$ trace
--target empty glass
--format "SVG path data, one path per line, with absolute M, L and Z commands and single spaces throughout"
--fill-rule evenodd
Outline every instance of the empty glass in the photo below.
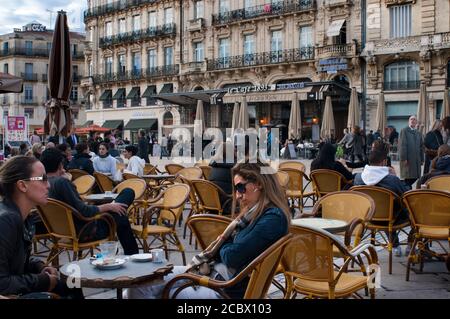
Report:
M 99 246 L 102 257 L 104 261 L 108 261 L 113 260 L 116 255 L 118 247 L 118 242 L 116 241 L 106 241 L 108 242 L 101 243 Z

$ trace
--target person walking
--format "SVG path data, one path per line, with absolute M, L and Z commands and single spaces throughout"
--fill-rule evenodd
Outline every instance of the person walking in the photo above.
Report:
M 411 116 L 409 119 L 409 125 L 401 130 L 400 133 L 398 142 L 399 146 L 400 174 L 400 178 L 404 180 L 407 185 L 412 186 L 421 175 L 421 166 L 424 160 L 423 143 L 423 139 L 421 133 L 417 129 L 417 120 L 416 116 Z
M 138 147 L 138 153 L 137 155 L 141 158 L 145 160 L 145 163 L 149 163 L 148 152 L 148 142 L 146 138 L 146 134 L 145 130 L 141 129 L 139 132 Z
M 161 139 L 161 145 L 160 158 L 161 160 L 163 156 L 167 156 L 168 159 L 169 157 L 169 155 L 167 147 L 168 147 L 168 140 L 164 133 Z

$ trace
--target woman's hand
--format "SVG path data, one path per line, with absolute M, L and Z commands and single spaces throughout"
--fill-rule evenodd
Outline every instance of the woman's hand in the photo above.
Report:
M 44 267 L 41 271 L 41 273 L 46 273 L 50 275 L 57 276 L 58 276 L 58 272 L 56 268 L 52 267 L 51 267 L 47 266 L 49 267 Z

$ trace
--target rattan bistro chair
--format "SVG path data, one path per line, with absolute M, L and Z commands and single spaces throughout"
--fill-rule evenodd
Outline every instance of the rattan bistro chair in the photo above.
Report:
M 83 250 L 89 249 L 90 254 L 93 255 L 93 249 L 102 242 L 106 240 L 115 240 L 116 226 L 113 218 L 107 213 L 98 214 L 91 218 L 87 218 L 83 216 L 72 207 L 60 201 L 53 199 L 48 199 L 48 203 L 44 206 L 38 206 L 37 209 L 48 232 L 52 239 L 53 243 L 50 254 L 47 259 L 48 265 L 51 261 L 55 266 L 59 267 L 59 255 L 64 251 L 73 251 L 73 260 L 84 257 L 82 255 Z M 80 238 L 91 225 L 99 220 L 103 220 L 109 225 L 110 233 L 108 237 L 103 239 L 86 242 L 80 242 Z M 86 223 L 78 232 L 75 230 L 74 217 Z M 70 254 L 69 259 L 70 262 Z
M 289 182 L 289 175 L 287 172 L 279 170 L 278 172 L 277 170 L 276 176 L 281 187 L 282 187 L 286 190 L 288 186 Z
M 450 247 L 450 193 L 442 191 L 430 190 L 412 190 L 403 194 L 403 201 L 409 212 L 411 223 L 415 237 L 408 259 L 406 275 L 406 280 L 409 281 L 411 263 L 420 263 L 420 271 L 423 271 L 423 254 L 426 253 L 441 260 L 446 258 L 447 268 L 449 264 L 450 252 L 446 250 L 440 241 L 447 240 Z M 430 249 L 429 244 L 435 240 L 445 253 L 439 254 Z M 416 246 L 418 249 L 418 256 L 415 252 Z
M 304 199 L 313 198 L 316 192 L 306 192 L 306 186 L 304 183 L 304 179 L 309 183 L 310 179 L 308 177 L 304 172 L 297 169 L 289 168 L 281 168 L 279 172 L 286 172 L 289 176 L 288 187 L 287 185 L 286 195 L 290 201 L 291 205 L 291 209 L 298 208 L 301 213 L 305 203 Z
M 371 275 L 374 270 L 373 265 L 378 265 L 378 257 L 376 251 L 372 245 L 363 243 L 350 250 L 344 245 L 338 237 L 326 231 L 320 229 L 296 226 L 291 226 L 290 232 L 294 237 L 286 248 L 281 263 L 283 266 L 287 280 L 287 292 L 284 298 L 296 297 L 297 293 L 304 295 L 308 298 L 346 298 L 352 296 L 362 298 L 358 293 L 359 290 L 370 288 L 370 295 L 372 299 L 375 298 L 375 291 L 374 286 L 369 286 L 368 284 Z M 345 262 L 342 266 L 336 269 L 333 262 L 334 250 L 334 246 L 338 249 L 344 257 Z M 358 264 L 362 269 L 361 274 L 347 273 L 348 267 L 351 262 Z M 372 265 L 370 273 L 364 275 L 366 266 L 362 262 L 365 256 L 367 260 L 367 264 Z
M 179 164 L 171 163 L 172 164 L 167 164 L 165 165 L 165 169 L 168 174 L 174 175 L 179 171 L 184 168 L 185 168 L 184 166 Z
M 180 170 L 175 174 L 177 177 L 175 180 L 175 182 L 182 182 L 180 178 L 181 177 L 182 177 L 189 180 L 197 179 L 201 179 L 203 178 L 203 174 L 202 170 L 198 167 L 187 167 Z
M 232 287 L 246 278 L 250 277 L 243 299 L 265 299 L 278 265 L 286 247 L 292 239 L 292 235 L 288 234 L 280 239 L 268 248 L 239 273 L 230 280 L 226 281 L 218 281 L 205 276 L 189 273 L 180 274 L 171 279 L 164 288 L 163 295 L 163 299 L 171 298 L 175 298 L 181 290 L 191 286 L 204 286 L 214 290 L 220 294 L 224 298 L 230 298 L 224 291 L 224 288 Z M 172 288 L 180 279 L 187 282 L 175 291 L 173 295 L 170 294 Z
M 298 170 L 304 172 L 306 171 L 306 169 L 305 165 L 301 162 L 292 160 L 293 161 L 285 161 L 280 163 L 278 169 L 285 169 L 285 168 Z
M 327 169 L 319 169 L 311 171 L 310 176 L 313 183 L 313 188 L 316 193 L 317 199 L 329 193 L 338 191 L 342 190 L 343 186 L 348 182 L 343 175 L 336 171 Z
M 351 190 L 367 194 L 375 201 L 375 211 L 373 216 L 366 224 L 366 229 L 370 231 L 371 237 L 371 243 L 374 245 L 381 245 L 387 249 L 389 254 L 389 274 L 392 274 L 392 253 L 393 243 L 392 232 L 399 230 L 405 232 L 404 228 L 410 225 L 409 220 L 400 224 L 394 224 L 395 220 L 394 211 L 402 208 L 401 198 L 396 194 L 390 190 L 375 186 L 353 186 Z M 378 242 L 375 240 L 375 236 L 378 232 L 385 242 Z M 387 239 L 383 236 L 384 231 L 388 233 Z
M 222 234 L 228 225 L 232 222 L 231 218 L 224 216 L 209 214 L 203 214 L 197 215 L 191 217 L 187 220 L 187 224 L 196 238 L 200 246 L 200 250 L 205 250 L 208 246 Z
M 80 176 L 89 175 L 86 171 L 78 169 L 70 169 L 69 168 L 68 173 L 70 173 L 72 177 L 72 181 L 73 181 L 80 177 Z
M 104 193 L 107 191 L 112 191 L 114 187 L 114 181 L 108 176 L 99 172 L 94 172 L 94 177 L 99 188 L 102 193 Z
M 116 186 L 114 188 L 112 191 L 114 193 L 120 193 L 123 189 L 128 188 L 134 189 L 133 190 L 135 194 L 135 201 L 140 200 L 143 196 L 145 192 L 147 185 L 144 179 L 136 178 L 134 179 L 128 179 L 120 183 Z
M 213 183 L 209 181 L 203 180 L 190 180 L 191 184 L 194 189 L 198 199 L 199 205 L 199 210 L 203 213 L 216 212 L 222 216 L 224 208 L 232 199 L 231 195 L 226 194 L 222 189 Z M 221 199 L 227 199 L 223 202 L 221 202 Z
M 72 181 L 72 182 L 76 187 L 77 191 L 81 198 L 83 198 L 87 195 L 91 193 L 93 188 L 95 184 L 95 177 L 94 177 L 90 175 L 84 175 L 79 177 Z
M 428 189 L 433 190 L 438 190 L 443 191 L 450 192 L 450 175 L 443 175 L 439 176 L 435 176 L 429 179 L 426 183 Z
M 186 261 L 184 248 L 176 232 L 176 224 L 184 210 L 185 203 L 188 197 L 190 189 L 188 185 L 182 184 L 175 184 L 165 189 L 158 197 L 154 199 L 155 203 L 151 205 L 144 213 L 142 220 L 142 224 L 133 224 L 131 228 L 141 244 L 144 252 L 148 252 L 156 240 L 162 243 L 159 247 L 163 247 L 167 258 L 168 258 L 168 251 L 173 249 L 168 247 L 168 243 L 176 246 L 176 250 L 182 254 L 183 264 L 186 265 Z M 149 244 L 148 237 L 153 237 L 153 239 Z M 154 219 L 157 224 L 151 224 Z

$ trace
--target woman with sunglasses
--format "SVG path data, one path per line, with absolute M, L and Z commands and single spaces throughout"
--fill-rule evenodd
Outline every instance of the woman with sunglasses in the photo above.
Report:
M 0 195 L 2 199 L 0 203 L 0 295 L 21 295 L 39 292 L 53 292 L 63 296 L 69 296 L 82 299 L 81 289 L 69 290 L 63 281 L 59 281 L 57 269 L 50 267 L 46 267 L 44 263 L 36 258 L 30 257 L 32 240 L 34 233 L 33 223 L 29 217 L 31 209 L 38 205 L 46 205 L 48 196 L 49 185 L 43 164 L 34 157 L 18 156 L 11 159 L 0 168 Z
M 127 298 L 160 298 L 166 283 L 179 274 L 189 271 L 194 271 L 218 280 L 229 280 L 235 276 L 270 246 L 287 233 L 290 222 L 290 213 L 285 196 L 275 174 L 267 174 L 270 167 L 259 163 L 240 163 L 233 168 L 233 212 L 239 206 L 240 210 L 235 220 L 233 220 L 227 228 L 206 250 L 195 256 L 188 266 L 175 266 L 172 274 L 166 276 L 164 284 L 129 289 L 126 293 Z M 185 299 L 195 298 L 200 299 L 216 299 L 221 297 L 218 293 L 206 287 L 189 287 L 182 290 L 176 298 Z M 248 282 L 247 278 L 231 288 L 224 291 L 230 298 L 243 298 Z M 171 294 L 184 283 L 180 281 L 171 288 Z

